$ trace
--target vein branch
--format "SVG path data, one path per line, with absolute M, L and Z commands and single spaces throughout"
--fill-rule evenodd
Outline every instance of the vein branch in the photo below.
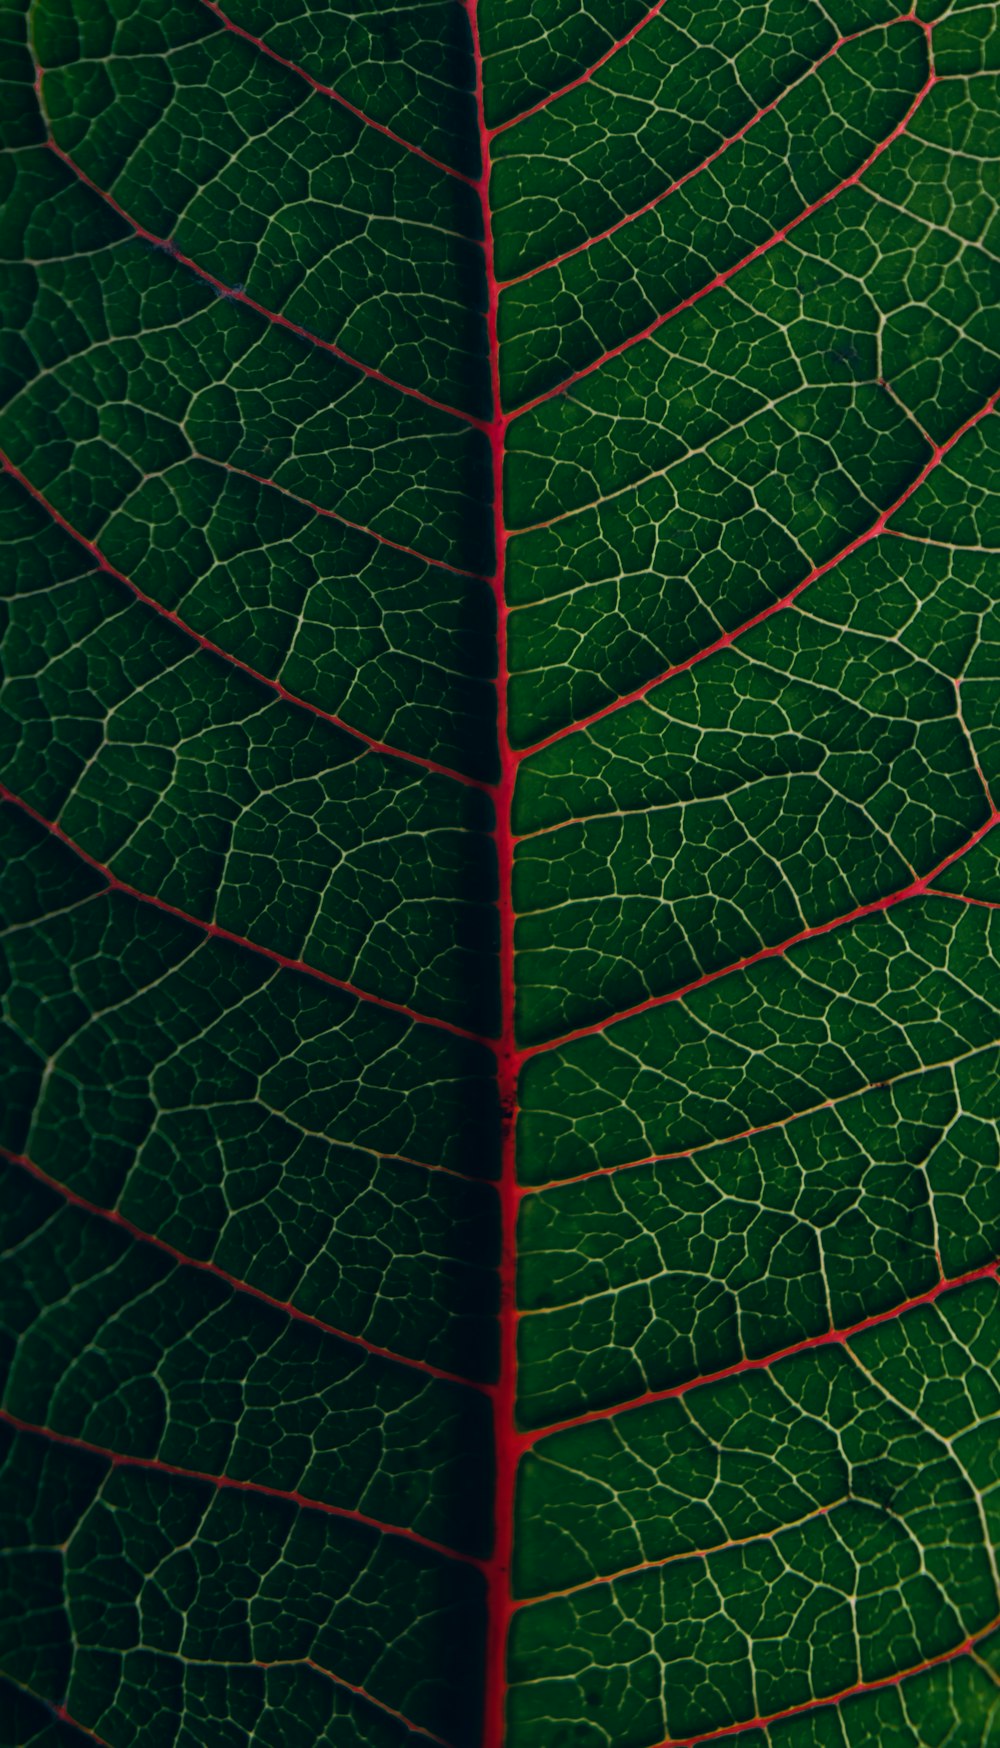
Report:
M 832 1095 L 813 1105 L 794 1110 L 769 1122 L 757 1124 L 680 1149 L 627 1159 L 574 1174 L 537 1183 L 520 1184 L 517 1191 L 522 1199 L 557 1191 L 566 1186 L 588 1182 L 598 1178 L 688 1159 L 762 1135 L 782 1130 L 825 1111 L 837 1112 L 843 1106 L 868 1094 L 906 1084 L 913 1079 L 940 1069 L 954 1069 L 958 1064 L 974 1057 L 990 1046 L 979 1046 L 955 1058 L 930 1062 L 918 1068 L 857 1086 L 844 1093 Z M 925 895 L 999 908 L 993 901 L 977 900 L 929 886 Z
M 4 1407 L 0 1407 L 0 1420 L 18 1432 L 96 1456 L 116 1468 L 133 1468 L 209 1485 L 221 1491 L 236 1491 L 289 1504 L 297 1508 L 332 1516 L 390 1537 L 404 1540 L 443 1558 L 482 1569 L 483 1562 L 476 1557 L 429 1538 L 408 1527 L 388 1523 L 357 1510 L 332 1504 L 315 1497 L 222 1473 L 207 1472 L 155 1458 L 113 1450 L 83 1438 L 56 1430 L 46 1425 L 21 1418 Z
M 638 36 L 653 19 L 663 10 L 666 0 L 655 1 L 631 29 L 618 39 L 579 75 L 541 98 L 512 117 L 485 131 L 490 139 L 519 124 L 555 102 L 568 93 L 589 82 L 598 71 Z
M 927 887 L 927 895 L 975 907 L 995 910 L 1000 908 L 1000 901 L 985 899 L 967 894 L 945 890 L 934 887 Z
M 111 1748 L 110 1744 L 91 1727 L 82 1723 L 70 1713 L 65 1704 L 54 1701 L 31 1686 L 19 1675 L 14 1675 L 7 1669 L 2 1669 L 0 1676 L 27 1697 L 41 1706 L 58 1721 L 66 1725 L 102 1748 Z
M 844 1343 L 868 1330 L 897 1319 L 916 1308 L 935 1303 L 941 1296 L 980 1281 L 998 1281 L 1000 1277 L 1000 1258 L 960 1275 L 941 1279 L 925 1291 L 849 1326 L 830 1329 L 814 1336 L 807 1337 L 761 1356 L 746 1357 L 716 1371 L 697 1375 L 662 1389 L 646 1391 L 623 1401 L 594 1408 L 518 1435 L 521 1451 L 530 1450 L 553 1435 L 582 1426 L 604 1421 L 659 1402 L 665 1402 L 740 1375 L 769 1369 L 781 1361 L 802 1353 Z
M 207 455 L 193 449 L 192 457 L 210 466 L 216 466 L 239 477 L 245 478 L 274 491 L 320 516 L 334 521 L 367 536 L 374 541 L 406 555 L 426 565 L 478 582 L 490 583 L 492 579 L 446 560 L 428 555 L 379 531 L 372 526 L 352 519 L 341 512 L 320 504 L 293 491 L 271 476 L 259 474 L 232 462 Z
M 594 359 L 513 410 L 511 417 L 519 417 L 567 391 L 609 362 L 652 336 L 668 322 L 725 284 L 749 265 L 786 239 L 789 234 L 851 186 L 856 184 L 878 159 L 905 131 L 936 82 L 937 75 L 931 70 L 903 116 L 889 134 L 879 142 L 856 169 L 730 266 L 721 270 L 711 279 L 637 332 L 602 352 Z
M 766 1728 L 785 1719 L 814 1713 L 824 1708 L 838 1705 L 853 1697 L 897 1686 L 917 1675 L 948 1664 L 972 1652 L 977 1645 L 995 1631 L 1000 1624 L 999 1615 L 951 1649 L 928 1658 L 895 1674 L 859 1681 L 832 1694 L 816 1698 L 782 1710 L 709 1731 L 683 1737 L 669 1737 L 657 1744 L 655 1748 L 697 1748 L 701 1745 L 726 1739 L 747 1731 Z
M 136 598 L 200 647 L 251 678 L 293 705 L 345 732 L 375 754 L 414 764 L 425 770 L 470 787 L 487 790 L 491 785 L 454 768 L 372 737 L 339 716 L 294 693 L 277 680 L 234 655 L 195 629 L 177 613 L 156 600 L 108 560 L 99 546 L 75 527 L 27 477 L 0 448 L 0 466 L 25 489 L 54 522 L 80 546 L 103 572 L 122 585 Z
M 108 888 L 193 926 L 207 936 L 225 941 L 265 958 L 281 968 L 303 974 L 335 988 L 359 1001 L 394 1013 L 417 1025 L 425 1025 L 496 1050 L 496 1041 L 438 1016 L 427 1014 L 363 988 L 347 980 L 338 978 L 302 960 L 292 958 L 214 922 L 205 920 L 153 894 L 149 894 L 123 880 L 69 836 L 57 822 L 49 819 L 4 784 L 0 782 L 0 800 L 17 807 L 102 877 Z
M 286 1667 L 303 1667 L 309 1669 L 393 1719 L 414 1735 L 435 1744 L 440 1748 L 454 1748 L 446 1739 L 427 1728 L 415 1723 L 400 1711 L 376 1697 L 365 1688 L 346 1679 L 311 1657 L 263 1660 L 255 1660 L 255 1666 L 263 1670 Z
M 612 1026 L 682 999 L 716 981 L 769 959 L 782 956 L 796 946 L 825 935 L 866 917 L 884 912 L 905 901 L 927 895 L 928 890 L 939 876 L 969 851 L 1000 822 L 1000 813 L 994 811 L 963 845 L 938 862 L 931 871 L 892 893 L 859 906 L 840 916 L 803 929 L 782 942 L 764 947 L 736 961 L 704 974 L 685 985 L 657 996 L 653 996 L 600 1020 L 574 1029 L 555 1038 L 523 1047 L 520 1056 L 525 1059 L 560 1048 L 581 1038 L 601 1034 Z
M 141 224 L 112 194 L 95 182 L 55 140 L 50 134 L 47 144 L 54 156 L 68 168 L 74 176 L 122 219 L 137 236 L 163 252 L 225 299 L 250 309 L 268 323 L 292 333 L 309 344 L 332 355 L 345 365 L 397 392 L 442 413 L 480 429 L 484 428 L 483 420 L 394 377 L 348 352 L 333 341 L 323 338 L 311 330 L 263 304 L 239 287 L 227 284 L 180 250 L 170 238 L 160 236 Z M 209 6 L 211 0 L 200 0 L 201 4 Z
M 943 442 L 933 447 L 930 457 L 902 492 L 872 523 L 829 558 L 816 565 L 785 594 L 700 650 L 662 671 L 628 693 L 517 751 L 515 757 L 522 760 L 574 734 L 588 729 L 598 722 L 643 699 L 666 682 L 734 644 L 750 631 L 790 605 L 811 585 L 882 534 L 896 532 L 887 525 L 967 433 L 996 410 L 1000 392 L 999 388 Z
M 724 139 L 698 163 L 672 181 L 660 192 L 598 232 L 547 260 L 525 270 L 500 283 L 501 291 L 520 284 L 593 248 L 660 206 L 671 196 L 710 167 L 714 162 L 745 137 L 799 86 L 813 76 L 825 62 L 838 53 L 848 44 L 874 31 L 887 28 L 882 24 L 868 26 L 841 36 L 801 74 L 770 101 L 760 107 L 738 128 Z
M 262 39 L 240 26 L 213 0 L 199 0 L 225 29 L 254 47 L 270 59 L 293 73 L 318 93 L 327 97 L 356 118 L 365 126 L 383 135 L 410 153 L 447 175 L 468 185 L 475 185 L 475 179 L 434 155 L 361 109 L 335 88 L 319 81 L 299 64 L 277 52 Z
M 281 1300 L 208 1259 L 194 1256 L 139 1226 L 114 1208 L 95 1203 L 52 1175 L 27 1156 L 0 1145 L 0 1157 L 24 1171 L 78 1209 L 128 1234 L 130 1238 L 151 1247 L 181 1267 L 196 1270 L 217 1279 L 233 1291 L 251 1298 L 288 1317 L 337 1340 L 359 1348 L 365 1353 L 442 1381 L 457 1384 L 489 1394 L 492 1386 L 459 1375 L 421 1359 L 394 1351 L 305 1311 L 289 1300 Z
M 514 1608 L 518 1612 L 539 1603 L 581 1594 L 600 1586 L 614 1584 L 625 1578 L 652 1571 L 657 1571 L 674 1564 L 698 1560 L 707 1561 L 720 1554 L 737 1549 L 773 1542 L 788 1531 L 798 1530 L 828 1515 L 845 1503 L 845 1495 L 828 1503 L 819 1505 L 795 1519 L 778 1523 L 767 1529 L 753 1532 L 741 1537 L 730 1537 L 710 1547 L 679 1548 L 661 1557 L 640 1560 L 613 1571 L 600 1573 L 561 1588 L 515 1599 Z

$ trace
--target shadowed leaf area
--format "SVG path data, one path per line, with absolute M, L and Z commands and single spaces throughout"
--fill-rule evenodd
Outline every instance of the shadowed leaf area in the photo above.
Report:
M 996 8 L 973 0 L 473 0 L 3 0 L 2 131 L 3 906 L 0 1748 L 766 1748 L 989 1748 L 1000 1743 L 1000 304 Z

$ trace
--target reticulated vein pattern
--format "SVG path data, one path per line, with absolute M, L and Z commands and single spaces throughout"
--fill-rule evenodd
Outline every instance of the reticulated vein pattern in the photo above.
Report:
M 767 1748 L 986 1748 L 1000 1738 L 1000 370 L 996 8 L 979 0 L 549 0 L 34 0 L 5 6 L 1 533 L 8 558 L 3 631 L 2 1464 L 1 1748 Z

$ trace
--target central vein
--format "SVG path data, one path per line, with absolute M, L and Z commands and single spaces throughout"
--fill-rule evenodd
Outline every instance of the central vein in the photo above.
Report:
M 465 0 L 472 35 L 480 152 L 479 198 L 481 203 L 487 296 L 487 329 L 493 414 L 487 428 L 492 464 L 493 527 L 495 556 L 492 583 L 496 606 L 497 671 L 496 682 L 499 777 L 494 793 L 498 897 L 501 1030 L 497 1055 L 498 1094 L 502 1135 L 499 1194 L 501 1234 L 499 1313 L 499 1379 L 494 1395 L 494 1543 L 487 1571 L 488 1626 L 486 1656 L 483 1748 L 503 1748 L 505 1737 L 507 1639 L 511 1614 L 511 1567 L 517 1445 L 515 1423 L 517 1341 L 515 1296 L 517 1199 L 516 1160 L 517 1085 L 519 1062 L 514 1025 L 514 945 L 512 801 L 517 764 L 508 729 L 508 611 L 505 592 L 506 532 L 503 497 L 503 470 L 508 417 L 502 412 L 499 361 L 498 298 L 490 192 L 491 136 L 485 117 L 482 56 L 476 0 Z

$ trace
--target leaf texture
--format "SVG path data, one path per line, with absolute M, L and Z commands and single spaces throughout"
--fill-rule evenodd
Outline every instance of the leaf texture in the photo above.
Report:
M 4 15 L 4 395 L 4 977 L 3 1748 L 421 1748 L 985 1748 L 1000 1741 L 1000 887 L 997 10 L 976 0 L 717 0 L 377 0 L 39 0 Z

